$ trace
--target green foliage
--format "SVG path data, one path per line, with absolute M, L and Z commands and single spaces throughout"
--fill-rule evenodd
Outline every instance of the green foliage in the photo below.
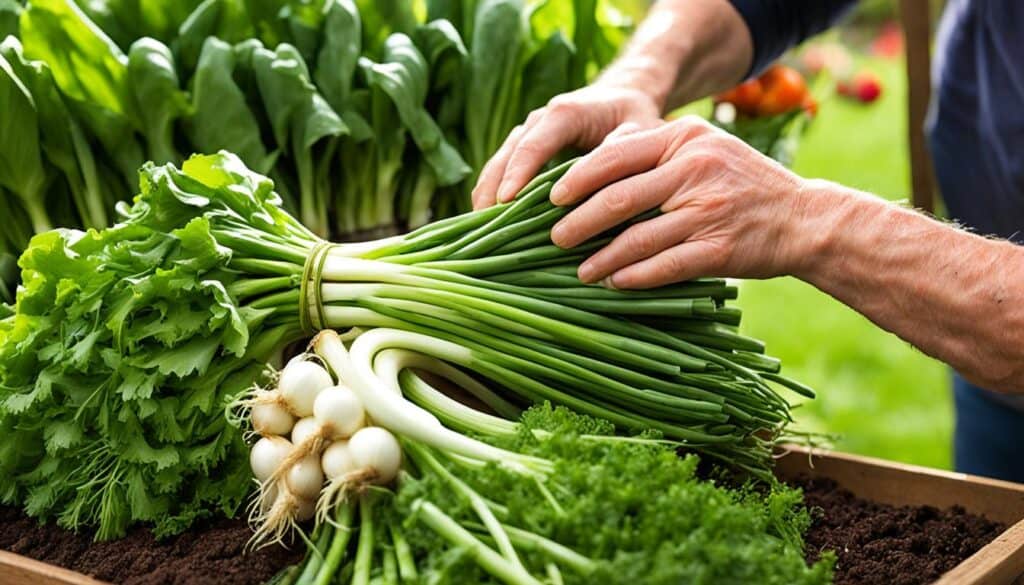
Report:
M 811 521 L 799 491 L 778 484 L 768 489 L 730 489 L 696 477 L 697 457 L 680 458 L 672 447 L 653 441 L 609 439 L 614 429 L 606 423 L 545 405 L 532 408 L 524 414 L 522 434 L 497 445 L 555 461 L 555 471 L 543 482 L 558 504 L 546 501 L 533 480 L 492 465 L 480 470 L 451 468 L 464 482 L 502 508 L 501 523 L 551 539 L 597 562 L 595 572 L 580 574 L 561 566 L 564 583 L 653 584 L 697 583 L 824 583 L 830 581 L 832 560 L 826 559 L 809 568 L 804 562 L 802 536 Z M 417 520 L 414 502 L 429 499 L 463 525 L 473 526 L 475 514 L 442 477 L 425 471 L 399 489 L 396 501 L 398 518 L 405 518 L 405 534 L 414 551 L 423 583 L 493 583 L 492 577 Z M 534 575 L 543 575 L 551 558 L 543 552 L 519 547 L 525 564 Z M 584 439 L 581 435 L 606 435 L 606 440 Z M 532 432 L 539 429 L 551 433 L 541 440 Z
M 228 264 L 260 252 L 259 244 L 244 246 L 244 227 L 231 232 L 231 225 L 258 226 L 261 239 L 288 237 L 294 242 L 305 230 L 283 213 L 269 181 L 243 168 L 233 156 L 194 158 L 182 170 L 149 165 L 142 172 L 142 191 L 119 225 L 100 231 L 56 230 L 35 236 L 20 261 L 23 282 L 15 315 L 0 322 L 0 427 L 6 435 L 0 458 L 0 492 L 5 503 L 23 503 L 29 514 L 57 518 L 60 525 L 74 529 L 97 525 L 97 539 L 120 536 L 132 521 L 152 521 L 158 535 L 175 532 L 215 509 L 232 516 L 250 488 L 245 445 L 238 431 L 227 424 L 225 406 L 263 376 L 265 364 L 279 347 L 298 336 L 296 317 L 274 324 L 271 309 L 245 305 L 230 290 L 245 283 Z
M 6 52 L 2 62 L 9 110 L 19 112 L 4 129 L 19 161 L 0 165 L 1 207 L 15 224 L 5 238 L 3 252 L 16 257 L 31 235 L 54 225 L 77 228 L 106 226 L 116 202 L 128 199 L 143 161 L 180 163 L 192 152 L 236 151 L 247 165 L 273 177 L 288 209 L 319 235 L 351 240 L 419 225 L 469 209 L 469 191 L 476 173 L 516 123 L 556 94 L 579 86 L 598 69 L 609 38 L 621 39 L 621 22 L 608 19 L 606 2 L 497 0 L 411 3 L 352 0 L 188 0 L 182 2 L 129 0 L 37 0 L 25 8 L 13 0 L 0 0 L 0 31 L 28 71 L 20 71 Z M 39 71 L 47 78 L 41 87 L 29 79 Z M 47 104 L 33 112 L 34 101 Z

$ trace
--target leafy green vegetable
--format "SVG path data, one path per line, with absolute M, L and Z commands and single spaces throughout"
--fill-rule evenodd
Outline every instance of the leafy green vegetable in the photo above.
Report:
M 32 515 L 54 516 L 67 527 L 97 526 L 99 539 L 119 535 L 131 521 L 152 521 L 165 534 L 216 508 L 232 514 L 246 492 L 244 447 L 238 432 L 228 427 L 223 411 L 262 375 L 265 364 L 290 342 L 317 328 L 370 329 L 351 344 L 366 366 L 384 349 L 415 350 L 455 364 L 502 388 L 503 395 L 526 404 L 550 401 L 634 430 L 655 429 L 690 449 L 767 479 L 772 446 L 790 421 L 789 405 L 770 382 L 808 392 L 777 375 L 779 363 L 761 354 L 764 348 L 721 323 L 737 323 L 739 311 L 725 305 L 737 291 L 722 280 L 702 280 L 642 292 L 614 291 L 578 282 L 574 272 L 587 249 L 562 250 L 549 244 L 549 228 L 569 210 L 551 205 L 546 194 L 568 163 L 536 178 L 515 202 L 428 225 L 406 236 L 330 247 L 282 209 L 272 181 L 246 168 L 234 154 L 192 157 L 181 166 L 148 164 L 141 172 L 141 192 L 116 226 L 99 231 L 56 230 L 36 236 L 20 261 L 23 283 L 13 315 L 0 321 L 0 429 L 6 429 L 14 453 L 0 459 L 0 492 L 5 502 L 21 502 Z M 363 396 L 369 416 L 384 425 L 396 412 L 386 400 L 374 406 Z M 355 388 L 366 370 L 344 367 L 340 377 Z M 461 455 L 479 455 L 477 443 L 453 442 Z M 701 339 L 691 343 L 687 327 L 694 327 Z
M 107 223 L 107 211 L 120 196 L 116 189 L 116 182 L 108 183 L 101 189 L 99 182 L 101 164 L 94 157 L 84 131 L 68 110 L 49 69 L 43 62 L 25 60 L 20 42 L 13 37 L 9 37 L 0 43 L 0 58 L 4 59 L 32 96 L 40 133 L 40 144 L 46 157 L 51 164 L 62 172 L 71 192 L 78 219 L 69 225 L 98 228 L 104 227 Z
M 139 114 L 141 128 L 147 142 L 147 150 L 152 161 L 159 164 L 179 161 L 180 157 L 174 145 L 173 124 L 177 119 L 185 117 L 189 112 L 189 98 L 181 88 L 170 49 L 156 39 L 142 38 L 132 44 L 129 50 L 126 76 L 127 82 L 136 98 L 136 110 Z
M 482 469 L 466 469 L 448 461 L 448 468 L 481 495 L 486 494 L 507 511 L 500 521 L 556 542 L 595 562 L 589 572 L 581 575 L 560 562 L 564 583 L 667 584 L 694 582 L 719 583 L 829 583 L 832 561 L 827 559 L 809 568 L 803 559 L 801 536 L 811 524 L 799 491 L 777 485 L 764 492 L 749 487 L 734 491 L 697 478 L 697 457 L 680 458 L 670 446 L 644 441 L 602 441 L 585 439 L 580 436 L 612 436 L 613 426 L 546 405 L 525 412 L 518 436 L 494 442 L 503 448 L 555 461 L 555 469 L 544 482 L 557 503 L 546 502 L 532 481 L 493 464 Z M 493 583 L 497 581 L 417 521 L 416 502 L 425 499 L 435 503 L 463 526 L 479 526 L 479 521 L 442 476 L 426 472 L 399 488 L 396 500 L 398 519 L 404 518 L 405 534 L 425 580 L 437 577 L 439 583 Z M 534 575 L 542 575 L 554 559 L 542 550 L 519 547 L 523 562 Z M 534 435 L 537 430 L 546 431 L 543 439 Z
M 16 196 L 30 217 L 33 229 L 38 233 L 51 229 L 42 195 L 49 178 L 41 154 L 38 119 L 35 105 L 29 92 L 6 59 L 0 58 L 0 111 L 5 112 L 0 122 L 0 185 Z
M 27 58 L 46 62 L 50 67 L 54 79 L 75 115 L 104 148 L 128 186 L 134 184 L 137 170 L 145 160 L 142 149 L 134 134 L 140 126 L 137 108 L 127 81 L 127 57 L 105 34 L 86 18 L 76 4 L 63 0 L 39 0 L 21 15 L 21 34 Z
M 198 162 L 188 166 L 211 181 L 235 170 L 246 174 L 235 177 L 233 206 L 218 205 L 233 216 L 191 217 L 188 206 L 177 202 L 178 188 L 163 168 L 151 167 L 144 172 L 143 191 L 125 222 L 100 232 L 54 231 L 36 236 L 20 261 L 24 288 L 19 295 L 16 315 L 0 322 L 0 378 L 4 389 L 0 403 L 0 427 L 10 431 L 0 463 L 0 490 L 6 503 L 23 502 L 31 515 L 56 516 L 61 525 L 72 529 L 96 525 L 99 539 L 122 535 L 130 522 L 153 521 L 158 534 L 177 532 L 196 518 L 218 509 L 231 516 L 249 490 L 244 442 L 227 424 L 222 412 L 229 400 L 261 377 L 264 365 L 281 346 L 301 334 L 294 326 L 268 324 L 271 311 L 237 303 L 229 291 L 241 276 L 227 266 L 242 259 L 243 247 L 231 250 L 218 243 L 217 230 L 239 221 L 279 234 L 309 233 L 275 207 L 280 202 L 265 179 L 254 179 L 245 168 L 204 168 Z M 198 192 L 183 198 L 193 203 L 208 189 L 189 179 Z
M 331 158 L 336 147 L 336 139 L 348 133 L 348 128 L 310 81 L 309 72 L 297 50 L 290 45 L 282 44 L 274 52 L 256 46 L 252 53 L 252 66 L 266 115 L 270 121 L 278 150 L 284 152 L 292 166 L 299 193 L 298 205 L 303 223 L 317 234 L 324 236 L 328 234 L 327 219 L 328 193 L 318 189 L 315 174 L 318 160 Z
M 187 0 L 182 2 L 127 0 L 38 0 L 25 9 L 10 0 L 0 0 L 0 29 L 18 34 L 24 47 L 15 58 L 5 55 L 37 109 L 41 150 L 37 150 L 46 177 L 44 192 L 27 195 L 14 188 L 13 218 L 21 223 L 8 246 L 14 255 L 24 249 L 25 235 L 49 226 L 100 227 L 114 217 L 114 204 L 129 197 L 142 161 L 181 163 L 188 154 L 226 149 L 239 153 L 247 165 L 273 177 L 288 209 L 319 234 L 349 241 L 393 233 L 469 210 L 469 193 L 476 173 L 514 125 L 553 96 L 578 85 L 597 71 L 598 46 L 610 24 L 600 14 L 610 0 L 528 2 L 524 0 L 377 2 L 352 0 Z M 20 71 L 13 60 L 44 76 Z M 46 224 L 35 210 L 50 209 Z M 32 227 L 27 205 L 32 205 L 36 227 Z
M 402 582 L 449 584 L 466 583 L 532 585 L 544 574 L 550 581 L 569 584 L 598 583 L 618 584 L 739 583 L 809 584 L 830 582 L 834 558 L 827 555 L 810 567 L 804 561 L 802 536 L 811 523 L 799 491 L 781 485 L 729 488 L 698 478 L 696 456 L 679 457 L 673 448 L 650 434 L 633 437 L 616 436 L 613 425 L 544 404 L 525 411 L 514 432 L 486 436 L 486 440 L 506 450 L 551 462 L 551 471 L 541 476 L 493 464 L 479 465 L 407 439 L 402 442 L 407 471 L 393 492 L 379 487 L 353 486 L 349 500 L 340 504 L 333 524 L 319 524 L 304 565 L 281 583 L 393 581 L 400 571 Z M 349 536 L 357 527 L 358 539 Z
M 18 23 L 22 8 L 21 4 L 15 0 L 0 0 L 0 39 L 10 35 L 17 36 L 19 32 L 19 25 Z
M 236 67 L 236 56 L 233 47 L 215 38 L 208 38 L 203 47 L 192 82 L 191 93 L 193 114 L 186 123 L 186 133 L 196 149 L 202 152 L 215 152 L 229 148 L 260 173 L 270 173 L 279 153 L 267 147 L 263 141 L 259 120 L 250 109 L 244 91 L 236 84 L 233 74 Z

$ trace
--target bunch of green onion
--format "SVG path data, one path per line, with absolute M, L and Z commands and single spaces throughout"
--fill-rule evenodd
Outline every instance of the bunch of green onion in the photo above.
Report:
M 586 255 L 610 240 L 610 236 L 567 251 L 550 243 L 549 228 L 569 211 L 547 200 L 552 183 L 572 164 L 571 160 L 536 177 L 514 202 L 436 222 L 403 236 L 356 244 L 329 245 L 297 228 L 277 235 L 233 221 L 213 230 L 214 237 L 237 251 L 230 266 L 247 274 L 228 289 L 240 302 L 275 312 L 268 324 L 289 323 L 310 331 L 322 329 L 385 328 L 389 332 L 376 351 L 391 348 L 415 350 L 458 366 L 496 384 L 510 401 L 525 405 L 547 401 L 635 430 L 654 429 L 696 451 L 756 474 L 767 473 L 772 442 L 790 420 L 788 403 L 770 385 L 775 381 L 807 395 L 810 391 L 778 375 L 779 362 L 763 355 L 763 345 L 736 332 L 740 311 L 724 304 L 737 296 L 737 288 L 720 279 L 703 279 L 645 291 L 619 291 L 579 282 L 575 269 Z M 175 186 L 182 173 L 164 166 L 159 178 Z
M 158 534 L 175 533 L 215 508 L 232 514 L 248 494 L 246 444 L 226 422 L 223 411 L 263 377 L 265 365 L 292 343 L 323 329 L 363 331 L 351 351 L 368 363 L 385 350 L 410 350 L 455 366 L 493 390 L 489 408 L 501 418 L 516 419 L 523 408 L 544 401 L 611 422 L 622 431 L 656 431 L 686 448 L 763 478 L 769 477 L 773 445 L 791 421 L 788 402 L 776 391 L 779 384 L 806 395 L 811 391 L 778 375 L 779 362 L 764 355 L 762 345 L 737 333 L 740 311 L 727 305 L 737 290 L 723 280 L 703 279 L 646 291 L 619 291 L 580 283 L 575 274 L 579 262 L 613 235 L 567 251 L 550 244 L 549 228 L 569 211 L 550 204 L 547 191 L 571 162 L 539 175 L 514 202 L 432 223 L 407 235 L 362 243 L 334 245 L 321 240 L 284 210 L 271 180 L 247 168 L 235 155 L 194 156 L 181 167 L 148 165 L 141 170 L 141 192 L 115 226 L 99 231 L 58 230 L 36 236 L 20 261 L 23 285 L 12 315 L 0 321 L 0 429 L 7 439 L 0 447 L 0 500 L 24 505 L 35 516 L 55 516 L 66 527 L 97 526 L 99 538 L 117 537 L 134 521 L 154 522 Z M 371 420 L 391 420 L 390 430 L 428 446 L 483 461 L 501 460 L 503 453 L 466 437 L 422 431 L 434 422 L 379 391 L 363 401 Z M 99 477 L 80 466 L 83 456 L 107 473 Z M 469 417 L 488 428 L 495 420 Z

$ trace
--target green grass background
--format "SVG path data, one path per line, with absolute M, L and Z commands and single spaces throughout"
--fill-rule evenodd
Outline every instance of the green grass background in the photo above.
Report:
M 838 434 L 834 446 L 840 450 L 947 469 L 951 464 L 952 409 L 948 369 L 814 288 L 789 277 L 764 281 L 743 281 L 739 303 L 744 310 L 742 330 L 767 342 L 768 352 L 782 359 L 785 373 L 816 388 L 819 397 L 798 407 L 796 417 L 801 430 Z M 794 162 L 794 170 L 804 176 L 829 179 L 894 200 L 908 199 L 910 191 L 906 135 L 906 86 L 902 61 L 866 59 L 862 65 L 875 71 L 883 79 L 883 98 L 869 107 L 825 95 L 818 116 L 802 140 Z

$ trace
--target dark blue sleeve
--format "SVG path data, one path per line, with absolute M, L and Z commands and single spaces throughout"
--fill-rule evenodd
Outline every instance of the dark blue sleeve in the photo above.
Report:
M 857 0 L 730 0 L 745 22 L 752 37 L 754 53 L 750 74 L 758 73 L 789 48 L 822 31 L 830 26 L 855 4 Z

